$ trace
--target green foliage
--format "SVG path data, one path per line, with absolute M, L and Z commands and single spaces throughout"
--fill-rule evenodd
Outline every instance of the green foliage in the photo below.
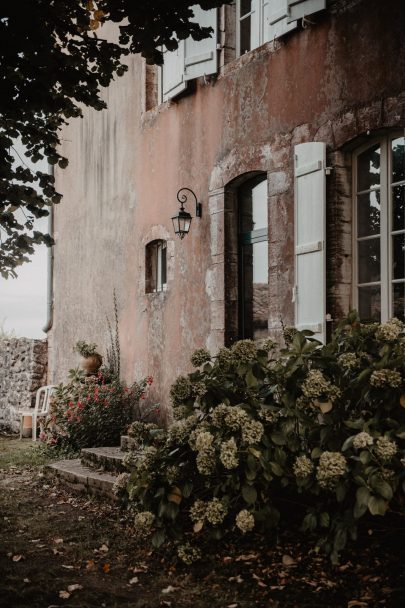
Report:
M 86 341 L 80 340 L 75 345 L 73 350 L 80 354 L 82 357 L 87 358 L 93 356 L 100 356 L 97 351 L 97 344 L 93 343 L 87 343 Z
M 312 338 L 311 332 L 289 332 L 288 346 L 271 359 L 268 353 L 271 343 L 259 348 L 251 341 L 240 341 L 230 349 L 222 348 L 214 360 L 209 360 L 201 353 L 192 359 L 202 367 L 188 375 L 177 379 L 170 391 L 176 420 L 164 437 L 149 435 L 149 446 L 140 454 L 127 458 L 130 471 L 127 487 L 128 498 L 147 523 L 156 547 L 169 539 L 181 541 L 185 534 L 193 534 L 196 544 L 202 535 L 218 540 L 231 531 L 244 534 L 254 529 L 263 531 L 301 519 L 303 530 L 312 533 L 335 563 L 348 538 L 355 539 L 359 522 L 363 519 L 381 517 L 391 510 L 403 512 L 405 476 L 405 338 L 402 323 L 394 319 L 382 325 L 362 325 L 354 311 L 338 329 L 330 343 L 324 346 Z
M 146 380 L 128 387 L 115 378 L 112 382 L 106 382 L 100 373 L 96 378 L 87 378 L 85 382 L 75 379 L 66 385 L 60 384 L 53 394 L 52 401 L 51 414 L 46 430 L 41 439 L 49 445 L 55 445 L 76 451 L 83 447 L 92 447 L 119 444 L 121 434 L 125 431 L 132 418 L 134 408 L 146 388 Z
M 35 244 L 53 245 L 51 236 L 32 229 L 34 219 L 49 215 L 49 206 L 59 203 L 62 197 L 56 190 L 54 176 L 45 172 L 32 170 L 12 152 L 15 141 L 20 138 L 30 162 L 35 163 L 45 158 L 50 165 L 63 169 L 68 165 L 68 159 L 60 154 L 60 131 L 72 118 L 82 117 L 84 106 L 99 110 L 106 108 L 106 103 L 101 97 L 101 89 L 108 86 L 114 78 L 122 76 L 128 69 L 123 57 L 131 53 L 141 53 L 149 63 L 163 63 L 161 47 L 165 45 L 170 50 L 177 49 L 178 41 L 190 35 L 197 40 L 211 35 L 211 28 L 201 28 L 191 21 L 193 0 L 158 0 L 145 3 L 131 0 L 57 0 L 21 0 L 17 3 L 2 3 L 0 26 L 0 273 L 4 277 L 15 277 L 18 266 L 29 259 Z M 118 35 L 114 42 L 107 40 L 105 30 L 99 27 L 108 22 L 116 26 Z M 200 0 L 201 7 L 206 9 L 221 5 L 231 0 Z

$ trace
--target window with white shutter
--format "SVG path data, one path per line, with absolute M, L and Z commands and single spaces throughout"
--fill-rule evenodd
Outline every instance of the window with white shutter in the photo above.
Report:
M 177 51 L 164 51 L 164 63 L 160 71 L 160 100 L 163 102 L 173 98 L 186 89 L 187 85 L 187 81 L 201 76 L 215 74 L 217 70 L 217 9 L 213 9 L 206 11 L 202 10 L 198 4 L 192 7 L 194 14 L 193 22 L 194 20 L 204 27 L 211 27 L 213 30 L 211 37 L 196 42 L 191 36 L 185 40 L 179 41 L 179 45 Z
M 326 8 L 326 0 L 288 0 L 289 8 L 289 14 L 286 21 L 290 22 L 295 20 L 299 20 L 306 16 L 310 15 Z
M 161 69 L 160 82 L 161 100 L 164 102 L 174 97 L 186 89 L 187 83 L 184 77 L 184 41 L 179 41 L 178 49 L 174 51 L 164 51 L 164 63 Z
M 197 21 L 201 27 L 211 27 L 213 30 L 211 37 L 196 42 L 191 36 L 184 41 L 185 46 L 184 59 L 184 73 L 185 81 L 202 76 L 216 73 L 217 69 L 217 9 L 205 11 L 197 5 L 193 7 L 194 15 L 193 21 Z
M 297 25 L 295 21 L 289 20 L 289 4 L 288 0 L 269 0 L 267 10 L 267 41 L 270 41 L 279 37 L 293 30 Z
M 293 298 L 295 302 L 295 324 L 298 330 L 308 329 L 314 332 L 318 340 L 325 342 L 326 292 L 326 274 L 325 237 L 326 177 L 325 173 L 326 145 L 320 142 L 311 142 L 295 145 L 295 282 Z

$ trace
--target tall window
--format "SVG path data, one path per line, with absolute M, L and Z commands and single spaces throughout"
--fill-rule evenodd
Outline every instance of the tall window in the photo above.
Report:
M 269 304 L 268 295 L 268 225 L 267 202 L 267 180 L 265 175 L 261 175 L 245 183 L 238 191 L 239 241 L 239 337 L 257 340 L 266 337 L 268 333 Z
M 238 0 L 237 5 L 238 33 L 238 55 L 241 55 L 259 46 L 268 40 L 265 30 L 265 17 L 269 0 Z
M 167 245 L 165 240 L 156 240 L 147 244 L 145 254 L 146 258 L 145 263 L 145 289 L 146 293 L 151 293 L 163 291 L 166 289 L 167 283 Z
M 355 154 L 355 173 L 354 178 L 355 200 L 355 292 L 356 304 L 361 318 L 384 321 L 393 315 L 405 321 L 405 138 L 399 134 L 395 136 L 381 138 L 372 144 L 362 148 Z

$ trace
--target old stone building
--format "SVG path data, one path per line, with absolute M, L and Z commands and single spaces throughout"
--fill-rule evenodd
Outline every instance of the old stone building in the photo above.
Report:
M 56 172 L 57 186 L 65 198 L 54 214 L 53 317 L 49 337 L 49 382 L 61 381 L 76 362 L 71 348 L 77 339 L 89 339 L 104 347 L 107 341 L 106 315 L 112 315 L 112 293 L 116 289 L 120 312 L 120 335 L 124 377 L 129 381 L 147 373 L 155 377 L 153 397 L 167 406 L 168 389 L 176 375 L 189 369 L 189 356 L 194 349 L 206 345 L 213 353 L 221 346 L 242 337 L 279 336 L 282 323 L 312 328 L 320 339 L 326 339 L 336 320 L 354 306 L 364 318 L 404 317 L 405 279 L 405 137 L 405 4 L 400 0 L 240 0 L 234 4 L 204 13 L 198 6 L 194 14 L 215 29 L 210 41 L 182 41 L 177 51 L 165 54 L 164 70 L 146 65 L 140 57 L 132 57 L 127 75 L 104 92 L 109 111 L 85 111 L 84 119 L 74 121 L 64 133 L 62 151 L 71 160 L 68 169 Z M 185 208 L 193 216 L 189 233 L 181 240 L 174 233 L 171 217 L 178 212 L 177 192 L 184 187 L 192 189 L 201 205 L 201 217 L 190 192 Z

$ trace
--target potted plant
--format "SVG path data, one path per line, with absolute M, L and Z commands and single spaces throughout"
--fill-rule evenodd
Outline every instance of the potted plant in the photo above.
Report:
M 97 373 L 102 364 L 102 357 L 97 351 L 97 345 L 94 343 L 88 343 L 80 339 L 76 344 L 73 350 L 77 352 L 82 356 L 81 363 L 81 368 L 85 371 L 86 375 L 91 375 Z

